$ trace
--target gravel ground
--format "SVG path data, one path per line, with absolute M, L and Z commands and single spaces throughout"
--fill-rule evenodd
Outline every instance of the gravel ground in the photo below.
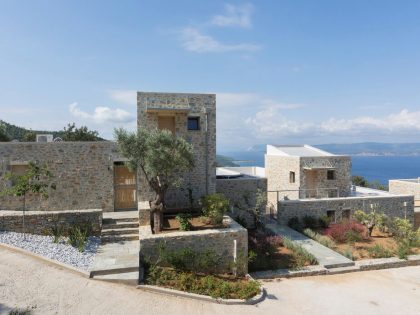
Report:
M 28 234 L 24 237 L 24 233 L 8 232 L 0 232 L 0 243 L 4 243 L 10 245 L 21 248 L 54 260 L 85 270 L 89 270 L 92 264 L 98 247 L 100 243 L 100 238 L 91 236 L 87 240 L 84 252 L 80 252 L 75 248 L 68 244 L 66 239 L 63 238 L 59 243 L 53 243 L 53 236 L 45 236 Z

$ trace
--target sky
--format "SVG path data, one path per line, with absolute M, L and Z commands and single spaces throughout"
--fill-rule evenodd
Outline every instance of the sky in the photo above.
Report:
M 213 93 L 217 94 L 217 152 L 245 150 L 256 144 L 329 143 L 346 143 L 372 141 L 385 142 L 420 142 L 420 1 L 355 0 L 349 1 L 324 0 L 256 1 L 112 1 L 84 1 L 0 0 L 0 119 L 27 128 L 59 131 L 70 122 L 97 130 L 105 138 L 112 139 L 114 127 L 124 127 L 134 131 L 136 124 L 136 91 Z

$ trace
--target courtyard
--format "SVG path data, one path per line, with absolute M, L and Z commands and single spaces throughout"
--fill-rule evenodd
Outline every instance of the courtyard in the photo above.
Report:
M 229 306 L 143 292 L 131 287 L 99 281 L 93 281 L 45 264 L 26 256 L 0 248 L 0 314 L 7 314 L 13 308 L 30 309 L 33 314 L 165 314 L 170 309 L 170 314 L 222 314 L 228 312 L 232 314 L 365 314 L 420 314 L 420 267 L 410 267 L 337 275 L 287 279 L 269 282 L 262 282 L 267 291 L 267 299 L 254 306 Z

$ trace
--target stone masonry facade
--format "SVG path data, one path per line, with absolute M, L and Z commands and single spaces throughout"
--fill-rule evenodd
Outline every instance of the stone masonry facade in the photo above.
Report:
M 12 184 L 4 179 L 5 174 L 11 171 L 14 165 L 25 165 L 31 161 L 42 164 L 46 163 L 53 176 L 52 182 L 56 184 L 56 190 L 50 190 L 49 199 L 42 199 L 38 196 L 26 196 L 26 210 L 66 210 L 89 209 L 101 209 L 105 211 L 114 211 L 113 166 L 113 160 L 119 156 L 115 143 L 107 141 L 100 142 L 60 142 L 38 143 L 34 142 L 0 143 L 0 189 Z M 0 210 L 23 210 L 23 198 L 11 196 L 0 197 Z
M 415 180 L 390 180 L 389 183 L 389 192 L 395 194 L 406 194 L 413 195 L 415 200 L 420 200 L 420 182 L 419 182 Z
M 246 176 L 243 177 L 226 179 L 216 179 L 216 191 L 226 196 L 230 201 L 233 211 L 232 215 L 236 218 L 239 217 L 247 222 L 247 227 L 254 227 L 254 218 L 251 211 L 257 207 L 257 194 L 261 192 L 265 198 L 267 194 L 267 182 L 266 178 Z M 259 210 L 264 212 L 265 206 Z
M 137 97 L 137 101 L 138 127 L 158 128 L 158 121 L 160 116 L 173 117 L 175 121 L 175 135 L 182 137 L 194 146 L 194 153 L 195 165 L 194 169 L 183 176 L 183 180 L 181 187 L 170 190 L 167 195 L 165 200 L 168 208 L 181 208 L 190 206 L 190 193 L 195 204 L 202 196 L 216 192 L 216 98 L 214 94 L 167 93 L 142 92 L 138 92 Z M 138 173 L 138 202 L 149 201 L 153 195 L 144 179 L 142 179 L 142 174 Z M 188 117 L 194 117 L 199 119 L 199 130 L 188 130 Z
M 307 198 L 309 193 L 316 194 L 317 198 L 336 197 L 338 196 L 345 197 L 350 195 L 351 185 L 351 159 L 347 156 L 325 156 L 309 157 L 287 156 L 265 155 L 265 169 L 267 180 L 268 202 L 275 207 L 277 206 L 277 200 L 282 200 L 286 199 L 293 200 Z M 334 179 L 327 179 L 327 168 L 334 170 L 335 175 Z M 290 183 L 290 172 L 294 172 L 295 176 L 295 183 Z M 309 182 L 309 172 L 313 173 L 311 185 Z M 315 170 L 309 171 L 310 167 Z M 329 196 L 331 193 L 335 194 Z
M 398 196 L 382 196 L 360 197 L 335 198 L 315 199 L 287 200 L 280 200 L 278 203 L 277 219 L 280 224 L 287 224 L 290 219 L 294 217 L 301 219 L 306 215 L 310 216 L 319 217 L 322 215 L 327 215 L 327 211 L 335 211 L 335 218 L 338 222 L 343 216 L 343 212 L 349 209 L 351 214 L 358 210 L 361 210 L 369 213 L 371 210 L 370 204 L 378 204 L 378 211 L 392 217 L 406 218 L 413 223 L 414 217 L 414 200 L 413 196 L 407 195 L 400 195 Z
M 164 245 L 166 250 L 171 251 L 178 251 L 184 249 L 190 249 L 195 252 L 202 253 L 206 251 L 212 251 L 218 260 L 217 269 L 220 273 L 231 273 L 235 267 L 240 275 L 247 274 L 247 261 L 248 245 L 247 230 L 241 226 L 229 217 L 225 215 L 224 222 L 229 227 L 218 229 L 209 229 L 197 231 L 189 231 L 185 232 L 181 231 L 168 233 L 152 234 L 150 227 L 144 226 L 140 226 L 140 259 L 148 259 L 154 263 L 159 257 L 159 246 Z
M 58 226 L 63 228 L 63 234 L 67 235 L 71 226 L 89 224 L 92 230 L 92 234 L 98 236 L 100 235 L 102 223 L 102 209 L 89 209 L 87 210 L 53 211 L 29 211 L 25 212 L 25 232 L 23 228 L 23 211 L 0 211 L 0 231 L 5 231 L 24 232 L 32 234 L 45 235 L 51 235 L 51 229 Z

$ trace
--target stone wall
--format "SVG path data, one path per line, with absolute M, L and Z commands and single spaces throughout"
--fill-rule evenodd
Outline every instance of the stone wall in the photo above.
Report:
M 341 220 L 343 210 L 351 210 L 351 214 L 357 210 L 361 210 L 367 212 L 371 212 L 370 204 L 378 204 L 378 211 L 392 217 L 398 217 L 405 218 L 405 217 L 413 223 L 414 217 L 414 200 L 413 196 L 405 195 L 399 196 L 382 196 L 360 197 L 314 199 L 288 200 L 279 200 L 277 217 L 280 224 L 287 224 L 290 218 L 295 217 L 302 218 L 306 215 L 317 217 L 328 214 L 326 212 L 332 210 L 336 211 L 336 219 Z M 407 207 L 404 206 L 404 202 L 407 202 Z
M 347 156 L 324 156 L 320 157 L 300 157 L 300 171 L 301 169 L 300 178 L 301 184 L 300 189 L 321 189 L 317 192 L 309 191 L 311 193 L 316 193 L 320 197 L 326 198 L 330 196 L 331 193 L 335 194 L 337 188 L 338 190 L 338 196 L 345 197 L 350 195 L 351 183 L 351 158 Z M 316 170 L 312 171 L 315 175 L 314 180 L 314 185 L 311 186 L 307 177 L 309 168 L 313 168 Z M 335 172 L 335 179 L 331 180 L 327 179 L 327 169 L 315 169 L 324 167 L 329 168 Z M 305 195 L 304 190 L 301 194 L 302 199 Z M 333 195 L 335 198 L 337 195 Z
M 247 230 L 241 226 L 229 217 L 225 216 L 224 221 L 229 227 L 221 229 L 211 229 L 195 231 L 185 231 L 157 234 L 152 234 L 150 226 L 140 226 L 140 259 L 148 258 L 155 262 L 159 255 L 159 245 L 163 243 L 168 251 L 175 251 L 187 248 L 191 249 L 196 252 L 203 252 L 209 250 L 214 252 L 220 261 L 217 267 L 219 272 L 224 273 L 231 273 L 234 265 L 235 257 L 238 265 L 237 272 L 246 273 L 248 264 L 247 259 L 248 247 Z
M 25 211 L 25 228 L 26 233 L 42 235 L 47 235 L 51 233 L 51 229 L 56 226 L 60 226 L 63 227 L 63 233 L 67 234 L 71 226 L 82 224 L 89 224 L 92 228 L 93 235 L 99 236 L 101 232 L 102 220 L 102 209 L 91 209 L 87 210 L 78 210 L 56 211 Z M 14 211 L 4 210 L 0 212 L 0 231 L 24 232 L 22 222 L 23 224 L 23 211 Z
M 267 182 L 266 178 L 253 177 L 249 176 L 243 176 L 243 177 L 227 179 L 216 179 L 216 191 L 225 195 L 230 201 L 233 208 L 233 216 L 246 220 L 247 224 L 247 227 L 254 227 L 254 217 L 250 211 L 251 210 L 256 208 L 256 197 L 259 190 L 266 196 L 267 192 Z M 264 207 L 259 210 L 263 211 Z
M 175 131 L 176 135 L 184 138 L 194 146 L 195 168 L 183 176 L 183 182 L 180 188 L 173 189 L 169 191 L 166 197 L 166 203 L 169 208 L 178 208 L 185 207 L 190 205 L 189 196 L 190 189 L 195 203 L 204 195 L 214 193 L 216 189 L 216 99 L 214 94 L 165 93 L 158 93 L 138 92 L 137 99 L 138 126 L 146 126 L 149 128 L 158 128 L 158 116 L 173 116 L 175 119 Z M 142 174 L 138 174 L 139 179 L 138 190 L 138 201 L 150 200 L 153 195 L 142 177 Z M 189 116 L 194 117 L 199 117 L 200 123 L 200 130 L 187 130 L 187 120 Z
M 26 164 L 30 161 L 46 164 L 54 176 L 52 180 L 56 185 L 56 190 L 50 190 L 49 198 L 43 201 L 37 196 L 28 196 L 26 202 L 27 210 L 61 210 L 84 209 L 102 209 L 106 211 L 114 211 L 113 166 L 113 159 L 119 156 L 115 143 L 107 141 L 100 142 L 61 142 L 39 143 L 34 142 L 26 143 L 0 143 L 0 190 L 11 183 L 4 179 L 4 175 L 10 171 L 13 164 Z M 23 206 L 23 199 L 16 197 L 0 197 L 0 209 L 21 210 Z
M 420 182 L 416 182 L 415 180 L 390 180 L 389 183 L 389 192 L 395 194 L 403 194 L 414 195 L 415 200 L 420 200 Z

